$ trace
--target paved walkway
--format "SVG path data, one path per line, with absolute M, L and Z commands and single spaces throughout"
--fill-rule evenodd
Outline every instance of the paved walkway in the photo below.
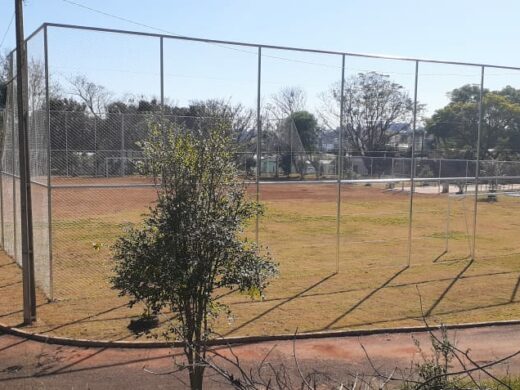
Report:
M 114 349 L 69 347 L 40 343 L 6 335 L 0 335 L 0 389 L 162 389 L 182 389 L 187 387 L 180 381 L 187 378 L 182 374 L 166 374 L 174 369 L 173 358 L 181 359 L 182 351 L 165 348 L 161 349 Z M 297 356 L 303 371 L 312 368 L 322 371 L 343 380 L 348 376 L 348 372 L 371 373 L 371 368 L 360 345 L 365 347 L 374 364 L 388 373 L 396 367 L 408 368 L 412 359 L 420 359 L 412 338 L 418 339 L 425 350 L 429 351 L 428 334 L 424 333 L 409 334 L 394 334 L 353 337 L 300 340 L 295 343 Z M 520 350 L 520 325 L 478 328 L 450 331 L 450 337 L 455 340 L 461 349 L 471 348 L 472 358 L 480 362 L 487 362 Z M 252 366 L 259 361 L 275 346 L 268 360 L 275 365 L 284 364 L 288 367 L 294 366 L 292 341 L 261 343 L 234 347 L 233 349 L 245 366 Z M 520 375 L 520 355 L 506 365 L 502 364 L 496 368 L 502 375 L 508 371 L 514 375 Z M 210 389 L 225 389 L 230 387 L 219 383 L 219 379 L 210 375 L 206 380 L 206 387 Z M 223 348 L 224 353 L 230 352 Z

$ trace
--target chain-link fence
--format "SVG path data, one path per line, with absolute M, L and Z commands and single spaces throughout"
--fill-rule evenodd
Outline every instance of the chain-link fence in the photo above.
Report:
M 256 107 L 245 99 L 241 102 L 246 112 L 214 111 L 197 112 L 191 102 L 184 111 L 169 102 L 165 96 L 168 76 L 166 41 L 190 45 L 190 40 L 150 34 L 147 38 L 158 41 L 159 99 L 145 106 L 115 103 L 96 106 L 77 90 L 66 97 L 53 89 L 53 82 L 66 79 L 56 61 L 70 61 L 54 49 L 55 60 L 49 62 L 48 52 L 50 31 L 56 36 L 62 30 L 95 34 L 88 30 L 46 25 L 28 41 L 29 117 L 29 139 L 36 283 L 48 298 L 61 300 L 91 298 L 110 299 L 116 294 L 110 290 L 111 260 L 110 246 L 127 225 L 138 223 L 156 199 L 157 189 L 153 178 L 142 174 L 147 163 L 141 144 L 147 139 L 151 121 L 158 118 L 169 125 L 196 131 L 223 120 L 236 139 L 236 163 L 251 195 L 267 205 L 265 216 L 249 226 L 246 235 L 268 246 L 282 262 L 289 258 L 286 272 L 307 275 L 337 271 L 348 263 L 363 267 L 432 262 L 440 253 L 452 251 L 455 257 L 474 256 L 481 237 L 483 256 L 518 251 L 499 237 L 491 245 L 488 238 L 478 234 L 478 212 L 489 222 L 496 211 L 479 206 L 479 201 L 499 197 L 505 207 L 516 211 L 515 195 L 520 189 L 520 163 L 512 152 L 505 158 L 493 157 L 496 146 L 488 142 L 485 149 L 475 144 L 482 130 L 486 107 L 481 96 L 475 97 L 467 149 L 456 138 L 455 145 L 442 145 L 431 138 L 426 148 L 424 130 L 421 141 L 414 139 L 419 126 L 417 67 L 408 83 L 407 112 L 392 121 L 408 121 L 407 131 L 394 131 L 382 121 L 360 124 L 352 107 L 356 85 L 346 81 L 348 68 L 344 61 L 356 61 L 346 53 L 319 52 L 336 63 L 310 63 L 314 66 L 327 66 L 334 87 L 317 131 L 309 132 L 308 123 L 297 116 L 298 108 L 275 116 L 262 101 L 274 77 L 272 70 L 283 48 L 200 41 L 214 50 L 229 46 L 249 51 L 238 54 L 255 60 L 240 62 L 237 77 L 243 76 L 244 64 L 253 64 L 250 92 L 257 97 Z M 15 80 L 8 84 L 7 103 L 3 118 L 0 194 L 1 238 L 4 251 L 19 263 L 21 258 L 20 237 L 19 171 Z M 200 86 L 194 82 L 171 90 L 171 99 L 197 98 L 208 99 L 213 97 L 200 92 L 200 97 L 189 95 Z M 364 140 L 363 125 L 381 139 L 377 150 L 366 149 L 374 140 Z M 284 58 L 281 62 L 307 66 L 309 60 L 297 58 L 292 62 Z M 440 65 L 429 61 L 413 60 L 414 64 Z M 9 77 L 13 80 L 15 64 L 11 59 Z M 186 60 L 196 50 L 192 47 L 179 62 Z M 235 94 L 243 97 L 244 87 L 241 83 Z M 393 134 L 385 139 L 382 128 Z M 490 235 L 489 229 L 482 227 L 483 234 Z M 301 79 L 307 79 L 307 73 L 300 72 Z M 504 214 L 498 221 L 510 221 Z M 458 121 L 448 124 L 457 129 Z M 197 65 L 207 71 L 206 63 Z M 281 72 L 283 78 L 294 76 Z

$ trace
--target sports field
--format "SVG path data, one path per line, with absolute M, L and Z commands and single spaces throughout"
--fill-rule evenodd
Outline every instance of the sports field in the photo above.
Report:
M 342 185 L 341 197 L 340 250 L 338 264 L 336 260 L 336 184 L 277 183 L 261 185 L 260 199 L 267 211 L 260 221 L 259 239 L 280 265 L 280 275 L 268 289 L 264 301 L 255 301 L 230 291 L 219 291 L 223 302 L 229 305 L 233 317 L 222 316 L 215 329 L 221 334 L 231 336 L 285 333 L 397 326 L 422 324 L 421 313 L 431 317 L 431 321 L 462 322 L 520 319 L 520 304 L 517 299 L 520 271 L 520 198 L 500 195 L 497 202 L 478 201 L 477 261 L 469 261 L 473 225 L 473 196 L 459 197 L 443 194 L 415 193 L 412 232 L 413 237 L 411 263 L 408 267 L 409 193 L 398 188 L 388 189 L 382 186 Z M 38 321 L 31 330 L 64 336 L 100 339 L 130 339 L 134 337 L 128 328 L 129 322 L 141 312 L 142 308 L 127 309 L 125 298 L 119 298 L 108 282 L 112 268 L 110 246 L 126 224 L 137 223 L 155 199 L 155 189 L 138 186 L 147 182 L 135 178 L 131 188 L 117 188 L 118 180 L 92 179 L 56 179 L 53 185 L 95 184 L 107 187 L 52 188 L 54 287 L 55 302 L 49 303 L 39 294 Z M 21 273 L 4 254 L 1 258 L 0 305 L 0 322 L 15 325 L 21 322 Z M 252 240 L 254 220 L 246 233 Z

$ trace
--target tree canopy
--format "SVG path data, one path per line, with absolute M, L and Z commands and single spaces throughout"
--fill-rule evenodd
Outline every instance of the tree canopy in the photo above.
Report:
M 480 92 L 478 86 L 465 85 L 450 92 L 450 102 L 444 107 L 436 111 L 426 122 L 426 129 L 430 134 L 434 135 L 438 149 L 447 157 L 457 157 L 471 159 L 476 155 L 479 112 L 479 96 Z M 483 93 L 483 107 L 480 150 L 481 158 L 510 158 L 519 154 L 520 150 L 520 90 L 508 86 L 500 90 L 492 91 L 485 89 Z
M 313 152 L 317 144 L 318 138 L 318 123 L 314 115 L 307 111 L 297 111 L 288 116 L 288 120 L 293 122 L 294 126 L 301 141 L 303 147 L 306 152 Z
M 374 72 L 369 72 L 358 74 L 347 79 L 345 83 L 344 94 L 344 105 L 343 110 L 344 116 L 346 145 L 349 149 L 357 151 L 364 155 L 370 154 L 370 152 L 384 150 L 392 137 L 395 133 L 391 126 L 397 122 L 404 123 L 411 123 L 413 108 L 413 101 L 409 97 L 403 86 L 390 80 L 389 76 Z M 340 117 L 341 91 L 341 83 L 337 82 L 322 97 L 324 105 L 322 116 L 326 123 L 339 124 Z

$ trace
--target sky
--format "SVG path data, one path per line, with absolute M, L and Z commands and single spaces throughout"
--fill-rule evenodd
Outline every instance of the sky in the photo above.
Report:
M 195 1 L 163 0 L 136 1 L 128 0 L 27 0 L 24 7 L 26 35 L 45 22 L 51 22 L 153 32 L 160 30 L 179 35 L 277 45 L 407 57 L 520 66 L 520 52 L 517 48 L 520 29 L 517 20 L 520 10 L 520 1 L 444 0 L 429 1 L 415 0 L 322 0 L 318 1 L 292 0 L 203 0 Z M 68 80 L 80 74 L 105 87 L 117 97 L 132 96 L 159 97 L 160 89 L 159 39 L 53 29 L 49 31 L 49 67 L 52 81 L 60 84 L 65 93 L 71 89 Z M 257 56 L 255 48 L 240 48 L 172 40 L 164 40 L 165 94 L 169 102 L 183 104 L 195 99 L 222 98 L 254 107 L 256 98 Z M 280 88 L 295 86 L 306 90 L 308 110 L 315 112 L 323 105 L 321 97 L 341 76 L 341 57 L 269 50 L 264 50 L 262 60 L 262 102 L 267 102 Z M 447 92 L 461 85 L 480 82 L 480 68 L 436 65 L 421 63 L 419 67 L 418 100 L 426 105 L 428 114 L 447 103 Z M 371 70 L 386 74 L 413 95 L 414 77 L 414 63 L 346 57 L 346 76 Z M 0 0 L 0 39 L 6 34 L 1 50 L 10 49 L 15 45 L 14 23 L 7 29 L 13 15 L 14 0 Z M 488 88 L 497 89 L 510 85 L 520 88 L 520 71 L 487 69 L 485 83 Z M 36 59 L 43 58 L 43 39 L 41 34 L 29 42 L 29 55 Z M 76 4 L 84 5 L 100 12 L 89 10 Z

